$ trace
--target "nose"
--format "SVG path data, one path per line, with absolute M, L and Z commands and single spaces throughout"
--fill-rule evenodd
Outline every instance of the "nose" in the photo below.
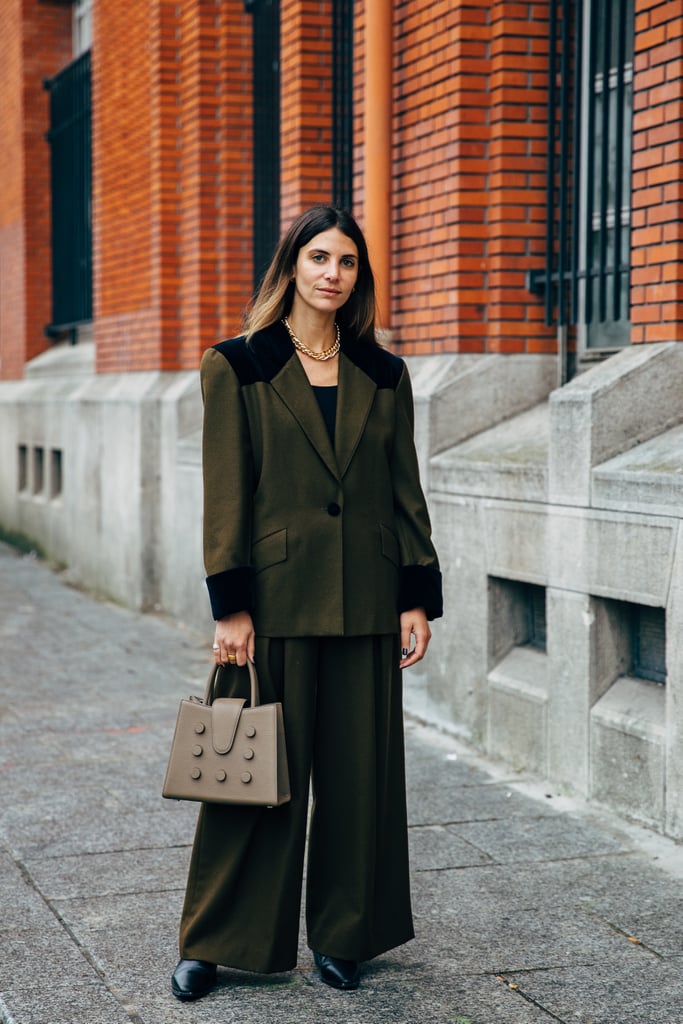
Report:
M 325 277 L 330 280 L 336 280 L 339 276 L 339 262 L 332 259 L 328 262 L 325 273 Z

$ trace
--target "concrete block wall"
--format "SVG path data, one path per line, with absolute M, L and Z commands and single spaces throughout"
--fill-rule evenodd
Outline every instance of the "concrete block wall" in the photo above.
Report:
M 556 392 L 554 357 L 446 355 L 412 360 L 418 445 L 445 582 L 446 617 L 433 624 L 434 641 L 418 687 L 405 682 L 407 709 L 456 733 L 517 769 L 542 776 L 679 838 L 683 836 L 683 551 L 680 496 L 683 473 L 683 411 L 675 384 L 683 374 L 683 346 L 672 343 L 621 352 Z M 66 567 L 73 581 L 137 609 L 159 609 L 210 632 L 211 624 L 203 577 L 201 545 L 201 405 L 197 371 L 96 375 L 91 344 L 58 347 L 31 362 L 25 379 L 0 386 L 0 527 L 23 531 Z M 631 654 L 633 606 L 664 610 L 667 676 L 665 685 L 634 676 Z M 525 593 L 539 587 L 545 598 L 545 644 L 531 644 Z M 36 481 L 36 450 L 42 450 L 42 481 Z
M 446 573 L 446 617 L 434 627 L 436 654 L 428 660 L 426 686 L 411 708 L 419 714 L 421 700 L 433 720 L 434 712 L 488 753 L 555 782 L 675 836 L 683 837 L 683 670 L 680 663 L 683 638 L 683 541 L 680 498 L 683 473 L 683 412 L 679 387 L 683 374 L 683 346 L 674 342 L 629 348 L 589 370 L 533 407 L 477 434 L 430 454 L 429 493 L 435 535 Z M 635 676 L 632 656 L 633 608 L 661 609 L 665 624 L 666 683 Z M 530 585 L 545 588 L 545 650 L 534 649 L 515 625 L 515 609 L 505 595 Z
M 200 431 L 201 405 L 197 373 L 148 372 L 95 375 L 93 343 L 53 348 L 30 363 L 25 381 L 7 382 L 0 387 L 0 527 L 19 532 L 38 544 L 57 564 L 64 564 L 75 583 L 136 609 L 165 609 L 188 621 L 200 621 L 208 609 L 201 570 L 201 478 L 197 459 L 183 460 L 183 439 Z M 58 453 L 60 481 L 54 480 L 54 453 Z M 43 465 L 42 480 L 36 472 L 40 459 Z

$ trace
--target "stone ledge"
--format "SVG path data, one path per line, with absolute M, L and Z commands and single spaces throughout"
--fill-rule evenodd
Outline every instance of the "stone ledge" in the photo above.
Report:
M 25 379 L 33 379 L 43 377 L 76 377 L 89 376 L 95 374 L 95 341 L 81 341 L 76 344 L 65 342 L 53 345 L 47 350 L 27 363 L 24 370 Z
M 489 685 L 509 693 L 518 694 L 521 698 L 540 704 L 547 702 L 548 696 L 548 657 L 545 651 L 525 645 L 514 647 L 488 674 Z
M 678 341 L 652 344 L 631 346 L 580 375 L 550 396 L 551 439 L 550 444 L 549 489 L 551 502 L 582 506 L 591 506 L 592 469 L 683 421 L 683 409 L 680 399 L 680 382 L 683 369 L 683 346 Z
M 433 457 L 430 461 L 430 481 L 433 489 L 480 496 L 543 502 L 547 500 L 547 469 L 549 428 L 548 405 L 544 403 L 457 445 Z
M 683 505 L 683 426 L 677 426 L 619 455 L 595 468 L 592 474 L 592 505 L 600 508 L 678 516 Z
M 666 697 L 665 686 L 654 682 L 630 676 L 623 676 L 618 678 L 594 706 L 591 712 L 591 721 L 607 728 L 612 729 L 635 737 L 663 744 L 665 736 L 666 712 Z

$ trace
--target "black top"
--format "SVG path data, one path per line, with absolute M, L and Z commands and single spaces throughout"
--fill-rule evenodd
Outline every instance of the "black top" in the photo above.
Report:
M 338 388 L 337 386 L 316 386 L 312 385 L 313 391 L 318 402 L 333 448 L 335 437 L 335 428 Z

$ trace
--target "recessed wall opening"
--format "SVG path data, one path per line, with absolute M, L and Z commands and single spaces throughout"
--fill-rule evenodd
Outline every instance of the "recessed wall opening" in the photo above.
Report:
M 627 676 L 661 684 L 666 683 L 666 613 L 664 608 L 608 599 L 595 599 L 598 613 L 602 607 L 599 630 L 596 637 L 598 644 L 597 656 L 604 664 L 602 675 L 607 679 Z
M 528 646 L 540 651 L 546 652 L 546 587 L 537 584 L 494 577 L 489 577 L 489 665 L 496 665 L 514 646 Z
M 44 477 L 45 473 L 44 454 L 44 448 L 36 446 L 33 450 L 33 494 L 37 495 L 42 493 L 44 489 Z
M 62 473 L 62 451 L 59 449 L 52 449 L 50 453 L 50 495 L 51 499 L 55 499 L 61 496 L 63 484 Z
M 28 488 L 28 446 L 22 444 L 18 446 L 17 455 L 17 486 L 18 492 L 25 492 Z

